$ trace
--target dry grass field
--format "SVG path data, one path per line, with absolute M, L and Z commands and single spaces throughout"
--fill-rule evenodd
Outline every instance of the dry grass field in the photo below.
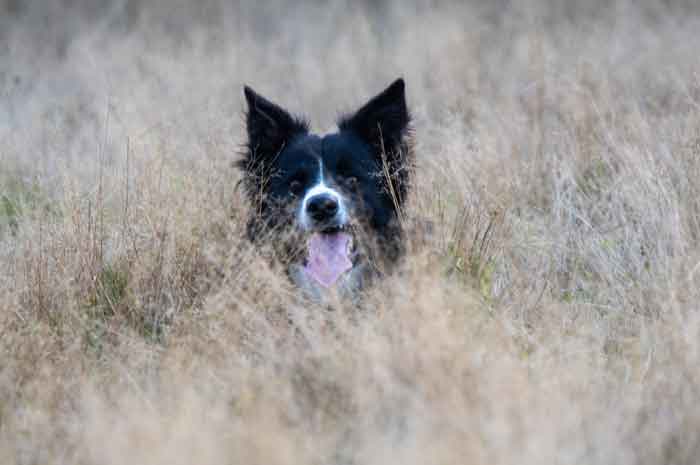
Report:
M 700 459 L 700 8 L 695 0 L 529 1 L 294 2 L 200 0 L 0 0 L 0 464 L 342 464 L 698 464 Z M 233 165 L 244 141 L 242 84 L 308 117 L 318 130 L 329 131 L 340 112 L 354 109 L 398 76 L 404 76 L 415 127 L 417 173 L 408 211 L 409 252 L 398 271 L 369 291 L 360 306 L 337 300 L 326 306 L 305 301 L 277 268 L 241 239 L 247 210 Z

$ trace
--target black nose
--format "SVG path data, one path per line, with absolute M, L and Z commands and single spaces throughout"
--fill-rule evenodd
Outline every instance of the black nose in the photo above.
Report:
M 307 207 L 307 211 L 310 217 L 317 222 L 323 222 L 332 219 L 337 213 L 339 206 L 337 199 L 330 195 L 326 194 L 319 194 L 308 200 Z

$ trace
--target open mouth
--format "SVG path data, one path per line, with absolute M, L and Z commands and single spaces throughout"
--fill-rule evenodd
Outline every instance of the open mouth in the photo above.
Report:
M 350 229 L 345 225 L 336 225 L 332 226 L 329 226 L 321 229 L 320 232 L 322 234 L 331 234 L 343 232 L 347 231 Z
M 352 269 L 356 255 L 353 233 L 346 225 L 328 227 L 313 233 L 307 239 L 307 255 L 304 269 L 307 275 L 326 288 L 333 286 L 343 274 Z

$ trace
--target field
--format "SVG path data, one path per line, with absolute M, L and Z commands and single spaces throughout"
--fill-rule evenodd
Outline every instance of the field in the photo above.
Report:
M 694 0 L 530 1 L 292 2 L 201 0 L 0 0 L 0 464 L 523 464 L 697 464 L 700 453 L 700 7 Z M 369 291 L 360 306 L 337 300 L 325 306 L 306 301 L 286 280 L 283 272 L 242 239 L 247 211 L 234 164 L 245 141 L 243 83 L 295 112 L 306 114 L 318 131 L 332 130 L 337 115 L 355 108 L 399 76 L 404 76 L 415 128 L 416 174 L 406 218 L 409 252 L 397 271 Z

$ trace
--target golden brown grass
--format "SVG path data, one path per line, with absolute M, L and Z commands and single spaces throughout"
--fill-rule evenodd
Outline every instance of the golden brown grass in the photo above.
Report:
M 0 463 L 15 464 L 450 464 L 695 464 L 700 456 L 700 290 L 700 34 L 700 13 L 694 2 L 556 1 L 379 5 L 372 3 L 297 4 L 161 1 L 4 3 L 0 9 L 0 263 Z M 416 131 L 417 176 L 406 217 L 411 249 L 400 270 L 370 291 L 361 307 L 338 301 L 327 308 L 304 300 L 276 269 L 242 239 L 246 209 L 232 164 L 243 140 L 241 87 L 243 82 L 327 128 L 337 109 L 351 110 L 400 74 L 406 78 Z

